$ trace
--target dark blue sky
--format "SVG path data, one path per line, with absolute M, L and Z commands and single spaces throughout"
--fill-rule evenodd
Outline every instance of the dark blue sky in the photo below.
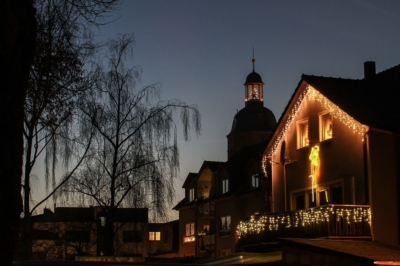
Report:
M 400 1 L 345 0 L 331 1 L 311 0 L 307 1 L 299 0 L 288 1 L 276 0 L 169 0 L 125 0 L 124 4 L 111 15 L 110 19 L 119 19 L 100 29 L 98 38 L 104 40 L 110 38 L 116 38 L 117 34 L 134 33 L 136 40 L 133 65 L 140 65 L 143 71 L 142 86 L 158 82 L 162 84 L 162 99 L 178 98 L 192 104 L 197 104 L 201 112 L 203 127 L 202 134 L 197 140 L 195 135 L 189 143 L 180 142 L 181 160 L 181 175 L 176 187 L 177 193 L 176 202 L 183 198 L 182 184 L 188 172 L 197 172 L 204 160 L 225 161 L 227 157 L 227 145 L 226 136 L 230 131 L 234 114 L 244 106 L 244 85 L 245 79 L 252 69 L 252 50 L 254 46 L 256 63 L 255 70 L 261 75 L 264 82 L 264 98 L 266 107 L 272 110 L 278 120 L 298 83 L 302 74 L 306 74 L 359 79 L 363 78 L 363 62 L 375 60 L 378 72 L 400 64 Z

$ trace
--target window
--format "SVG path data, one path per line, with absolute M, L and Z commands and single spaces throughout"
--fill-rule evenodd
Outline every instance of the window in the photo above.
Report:
M 187 223 L 185 229 L 186 229 L 185 232 L 184 243 L 191 242 L 195 241 L 195 228 L 194 223 Z
M 259 178 L 257 174 L 255 175 L 253 175 L 252 178 L 252 187 L 256 188 L 259 187 Z
M 307 208 L 312 208 L 317 206 L 316 192 L 312 193 L 312 191 L 308 191 L 307 196 L 308 194 L 308 201 Z
M 297 123 L 297 136 L 298 148 L 306 147 L 309 145 L 309 141 L 308 130 L 309 132 L 308 120 L 302 120 Z
M 220 236 L 229 236 L 231 232 L 231 216 L 221 216 L 220 222 L 221 220 L 220 229 Z
M 194 199 L 194 188 L 190 188 L 192 189 L 189 189 L 189 201 L 193 201 Z
M 222 193 L 227 193 L 229 189 L 229 180 L 227 179 L 223 180 L 222 181 Z
M 138 231 L 134 230 L 132 231 L 123 231 L 123 242 L 142 242 L 142 235 L 141 231 Z
M 328 190 L 322 190 L 318 192 L 319 200 L 319 206 L 323 206 L 324 205 L 329 204 L 329 194 Z
M 320 141 L 321 141 L 333 138 L 332 137 L 332 132 L 333 128 L 332 123 L 332 117 L 331 113 L 328 112 L 328 113 L 325 112 L 319 116 L 320 132 Z
M 66 231 L 65 232 L 65 240 L 69 242 L 90 242 L 90 231 L 82 231 L 68 230 Z
M 106 217 L 100 217 L 100 221 L 101 227 L 105 227 L 106 223 Z
M 294 198 L 294 210 L 298 210 L 305 209 L 305 197 L 304 193 L 300 193 L 298 194 L 297 194 L 293 196 Z
M 161 235 L 159 231 L 154 231 L 156 232 L 149 232 L 149 240 L 152 241 L 160 241 L 161 237 L 160 235 Z
M 343 202 L 343 198 L 342 187 L 341 185 L 331 186 L 331 203 L 334 204 L 342 204 Z

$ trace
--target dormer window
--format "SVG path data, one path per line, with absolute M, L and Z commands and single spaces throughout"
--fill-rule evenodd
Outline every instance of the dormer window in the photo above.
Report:
M 189 189 L 189 201 L 193 201 L 195 198 L 194 193 L 195 195 L 194 190 L 194 188 L 190 188 L 192 189 Z
M 255 175 L 253 175 L 252 178 L 252 187 L 255 188 L 259 187 L 259 178 L 257 174 Z
M 319 119 L 320 137 L 320 141 L 325 141 L 323 140 L 331 139 L 333 134 L 332 114 L 329 112 L 325 112 L 322 114 L 320 114 Z
M 222 193 L 227 193 L 229 190 L 229 181 L 228 179 L 224 179 L 223 181 L 222 179 Z
M 298 121 L 297 124 L 297 147 L 300 148 L 307 147 L 309 144 L 309 126 L 308 119 L 303 119 L 305 120 Z

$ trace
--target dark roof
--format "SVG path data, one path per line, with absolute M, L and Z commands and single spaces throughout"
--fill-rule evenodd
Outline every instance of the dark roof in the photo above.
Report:
M 41 215 L 32 216 L 31 218 L 32 222 L 95 222 L 95 216 L 96 209 L 93 207 L 57 207 L 54 213 L 50 211 L 45 211 L 45 213 Z M 119 208 L 115 210 L 114 221 L 117 222 L 148 222 L 148 208 Z M 96 207 L 99 212 L 99 216 L 102 213 L 100 208 Z
M 281 239 L 280 242 L 284 246 L 289 246 L 301 248 L 305 249 L 309 249 L 315 252 L 322 252 L 326 254 L 328 250 L 329 251 L 334 253 L 340 255 L 350 256 L 356 258 L 369 260 L 374 261 L 400 261 L 400 247 L 385 244 L 372 241 L 339 240 L 315 239 L 292 239 Z
M 347 113 L 361 123 L 372 127 L 390 131 L 400 133 L 400 120 L 398 114 L 398 104 L 400 101 L 400 65 L 377 74 L 373 78 L 358 80 L 335 78 L 319 77 L 307 75 L 302 75 L 302 79 L 312 86 Z
M 263 83 L 261 76 L 253 70 L 253 72 L 252 72 L 247 76 L 245 84 L 252 83 Z
M 239 132 L 254 131 L 271 131 L 275 128 L 276 124 L 276 119 L 272 111 L 257 102 L 251 103 L 253 102 L 248 102 L 244 108 L 243 108 L 235 115 L 230 134 Z
M 197 177 L 197 173 L 195 173 L 189 172 L 189 173 L 184 182 L 182 186 L 182 188 L 184 188 Z
M 94 207 L 56 207 L 54 213 L 48 210 L 44 210 L 44 214 L 40 215 L 32 216 L 31 218 L 32 222 L 94 222 L 95 220 Z

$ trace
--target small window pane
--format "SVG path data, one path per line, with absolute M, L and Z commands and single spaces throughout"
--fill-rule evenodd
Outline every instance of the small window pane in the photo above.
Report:
M 332 115 L 329 113 L 325 114 L 320 117 L 320 124 L 321 136 L 321 140 L 325 140 L 333 138 L 332 137 L 333 130 L 332 119 Z

